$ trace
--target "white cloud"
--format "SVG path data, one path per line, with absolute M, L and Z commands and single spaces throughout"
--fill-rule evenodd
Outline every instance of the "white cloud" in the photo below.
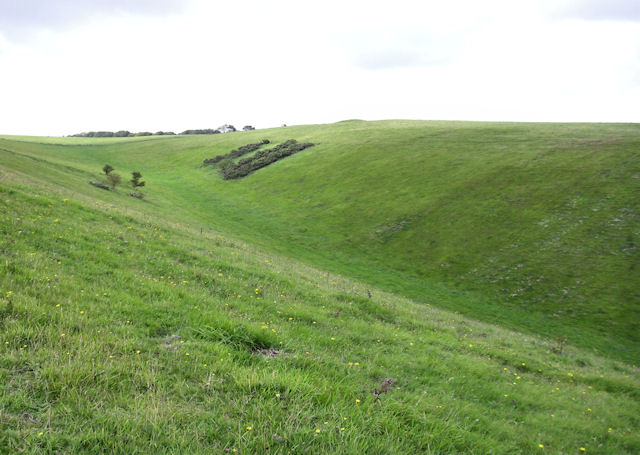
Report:
M 632 21 L 594 21 L 577 18 L 549 18 L 552 2 L 533 6 L 507 1 L 472 2 L 460 0 L 442 3 L 403 0 L 392 4 L 374 1 L 308 3 L 295 1 L 248 1 L 219 4 L 195 0 L 179 14 L 144 13 L 92 15 L 68 27 L 33 27 L 28 41 L 0 41 L 0 88 L 2 133 L 67 134 L 88 130 L 174 130 L 214 127 L 226 123 L 259 127 L 336 121 L 347 118 L 395 118 L 564 121 L 639 121 L 640 29 L 640 24 Z
M 559 0 L 552 8 L 553 14 L 559 17 L 565 17 L 592 20 L 638 21 L 640 21 L 640 3 L 636 0 Z
M 31 0 L 3 0 L 0 4 L 0 31 L 9 38 L 15 40 L 22 40 L 27 38 L 35 31 L 42 29 L 54 30 L 74 26 L 96 18 L 96 17 L 128 14 L 161 15 L 173 13 L 183 10 L 188 1 L 174 0 Z

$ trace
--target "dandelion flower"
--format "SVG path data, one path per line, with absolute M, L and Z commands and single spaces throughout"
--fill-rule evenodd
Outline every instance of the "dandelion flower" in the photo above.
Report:
M 544 448 L 544 445 L 543 444 L 539 444 L 538 447 L 540 448 Z
M 360 399 L 356 399 L 356 403 L 360 403 L 361 400 Z
M 252 428 L 251 426 L 247 426 L 246 429 L 247 430 L 249 431 L 253 429 Z
M 320 429 L 316 429 L 315 431 L 316 433 L 320 433 L 322 431 Z

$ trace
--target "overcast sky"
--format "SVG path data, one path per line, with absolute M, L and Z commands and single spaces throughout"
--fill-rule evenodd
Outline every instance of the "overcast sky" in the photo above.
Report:
M 196 128 L 215 128 L 227 122 L 239 128 L 247 124 L 260 128 L 291 124 L 325 123 L 349 119 L 424 119 L 540 121 L 640 122 L 640 0 L 545 0 L 537 1 L 487 0 L 304 1 L 265 0 L 0 0 L 0 134 L 63 135 L 92 130 L 173 131 Z

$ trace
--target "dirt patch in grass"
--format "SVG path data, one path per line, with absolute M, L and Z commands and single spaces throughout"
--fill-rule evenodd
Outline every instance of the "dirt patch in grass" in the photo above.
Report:
M 252 351 L 252 354 L 257 355 L 261 355 L 269 357 L 276 357 L 282 354 L 282 351 L 274 348 L 266 348 L 264 349 L 259 349 Z
M 176 345 L 182 340 L 182 337 L 178 335 L 171 335 L 162 339 L 161 346 L 164 348 L 173 352 L 175 352 L 179 349 Z

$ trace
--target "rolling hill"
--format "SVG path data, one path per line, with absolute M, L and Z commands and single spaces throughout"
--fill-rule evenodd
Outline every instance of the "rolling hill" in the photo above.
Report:
M 294 127 L 211 136 L 186 136 L 124 139 L 3 139 L 0 146 L 29 172 L 37 172 L 33 163 L 42 163 L 42 177 L 86 193 L 85 182 L 107 162 L 124 172 L 140 169 L 148 180 L 149 204 L 165 217 L 234 235 L 276 251 L 417 300 L 430 303 L 486 321 L 550 337 L 567 336 L 572 343 L 599 349 L 628 360 L 638 360 L 640 334 L 639 210 L 640 188 L 640 129 L 639 125 L 555 124 L 515 124 L 399 121 L 365 122 L 356 120 L 327 125 Z M 203 160 L 265 138 L 275 143 L 292 139 L 317 145 L 239 180 L 223 181 L 212 167 L 198 168 Z M 75 175 L 74 181 L 56 177 L 52 168 Z
M 637 453 L 640 449 L 638 335 L 640 129 L 637 125 L 519 124 L 353 120 L 335 124 L 292 127 L 220 135 L 90 139 L 0 136 L 0 453 L 144 453 L 148 452 L 231 453 Z M 315 145 L 237 180 L 222 180 L 214 167 L 201 167 L 202 161 L 267 138 L 273 145 L 293 139 Z M 124 186 L 108 192 L 87 184 L 107 162 L 125 178 L 137 169 L 147 182 L 143 201 L 128 196 Z

